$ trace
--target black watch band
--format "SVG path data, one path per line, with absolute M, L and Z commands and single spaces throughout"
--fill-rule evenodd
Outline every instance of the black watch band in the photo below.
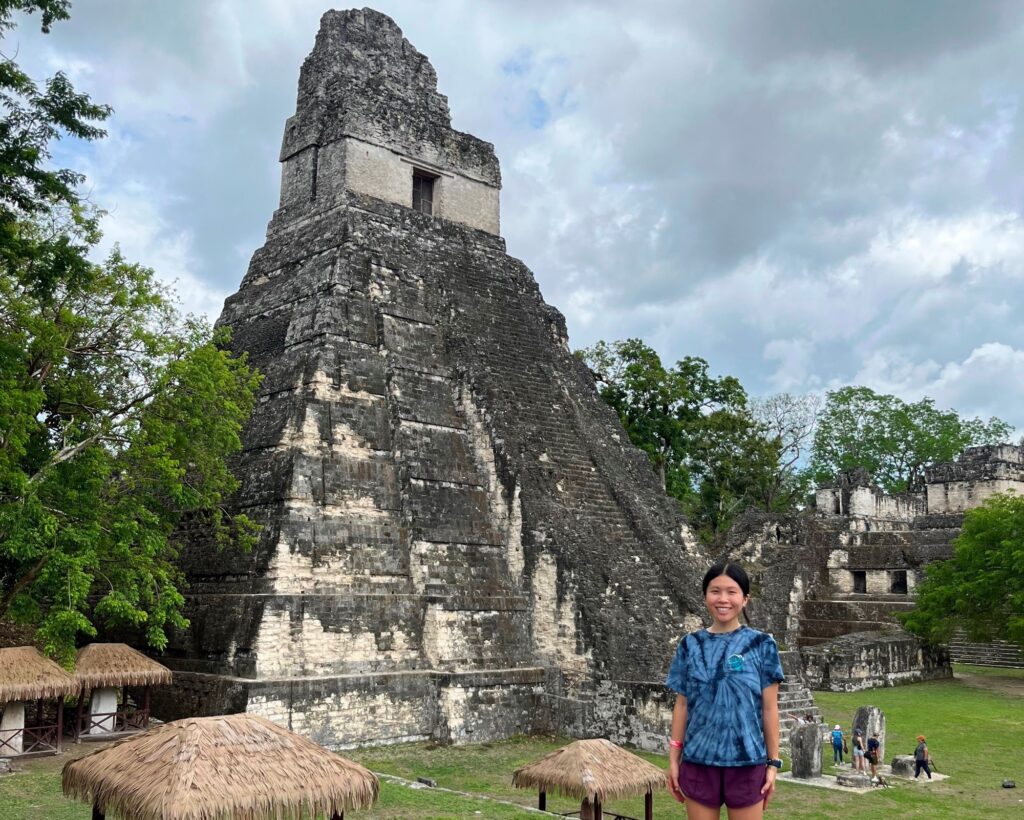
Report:
M 769 758 L 766 763 L 768 767 L 769 766 L 779 769 L 781 769 L 782 765 L 782 760 L 775 758 Z

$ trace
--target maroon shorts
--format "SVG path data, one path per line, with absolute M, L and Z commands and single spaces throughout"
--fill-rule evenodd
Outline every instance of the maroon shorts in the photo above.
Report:
M 719 767 L 702 765 L 683 761 L 680 766 L 679 781 L 680 788 L 685 796 L 703 805 L 718 808 L 724 803 L 729 808 L 739 809 L 751 806 L 765 799 L 761 792 L 766 779 L 766 764 L 736 767 Z

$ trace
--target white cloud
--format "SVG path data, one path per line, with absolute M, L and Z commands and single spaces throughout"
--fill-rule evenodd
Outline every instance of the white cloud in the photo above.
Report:
M 155 193 L 138 184 L 130 183 L 121 188 L 104 192 L 106 201 L 116 203 L 100 223 L 105 235 L 96 250 L 97 257 L 105 257 L 115 244 L 119 245 L 123 255 L 129 262 L 140 262 L 155 270 L 158 279 L 174 287 L 184 313 L 204 316 L 212 323 L 218 316 L 228 293 L 212 287 L 197 275 L 198 266 L 190 232 L 170 224 L 160 211 Z
M 940 363 L 933 360 L 913 361 L 898 350 L 879 350 L 869 356 L 851 383 L 863 384 L 879 392 L 895 394 L 908 401 L 915 401 L 924 396 L 932 397 L 940 408 L 953 408 L 965 416 L 986 418 L 998 416 L 1016 425 L 1021 431 L 1020 416 L 1007 411 L 1024 404 L 1024 351 L 999 342 L 987 342 L 975 347 L 963 360 Z
M 646 0 L 624 5 L 603 0 L 379 1 L 415 46 L 432 60 L 456 126 L 495 143 L 503 166 L 502 222 L 509 250 L 532 266 L 548 301 L 565 311 L 573 344 L 643 336 L 669 360 L 701 354 L 716 371 L 736 374 L 752 394 L 863 382 L 913 399 L 927 393 L 964 411 L 985 407 L 1024 428 L 1024 405 L 1004 381 L 1024 347 L 1024 327 L 1016 320 L 1024 292 L 1024 124 L 1018 79 L 1024 70 L 1023 6 L 991 3 L 982 10 L 952 1 L 899 6 L 874 1 L 828 6 L 808 0 L 779 4 Z M 61 145 L 59 161 L 87 171 L 97 203 L 112 210 L 105 231 L 131 256 L 182 282 L 181 292 L 202 312 L 217 312 L 222 294 L 235 289 L 278 199 L 276 155 L 284 120 L 293 110 L 299 68 L 310 49 L 324 5 L 313 0 L 213 0 L 207 3 L 141 4 L 130 0 L 92 0 L 46 38 L 19 28 L 25 64 L 37 77 L 59 65 L 96 98 L 116 106 L 109 139 L 92 147 Z

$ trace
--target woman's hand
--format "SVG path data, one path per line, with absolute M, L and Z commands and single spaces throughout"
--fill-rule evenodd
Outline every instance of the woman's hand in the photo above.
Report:
M 775 766 L 766 766 L 766 775 L 765 782 L 761 790 L 762 795 L 764 796 L 763 803 L 763 808 L 766 809 L 775 791 L 775 783 L 778 771 Z
M 667 774 L 667 784 L 670 791 L 673 796 L 678 802 L 685 803 L 685 797 L 681 791 L 679 785 L 679 773 L 680 765 L 678 761 L 674 759 L 670 759 L 669 768 Z

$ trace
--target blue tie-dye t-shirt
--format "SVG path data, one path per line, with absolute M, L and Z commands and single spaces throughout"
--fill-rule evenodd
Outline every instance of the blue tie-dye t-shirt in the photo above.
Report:
M 666 681 L 667 686 L 685 697 L 687 704 L 687 720 L 683 748 L 683 759 L 688 762 L 721 767 L 745 766 L 764 763 L 767 758 L 763 728 L 762 693 L 765 688 L 784 679 L 781 662 L 774 639 L 769 635 L 745 626 L 734 631 L 718 634 L 703 630 L 686 635 L 680 642 Z

